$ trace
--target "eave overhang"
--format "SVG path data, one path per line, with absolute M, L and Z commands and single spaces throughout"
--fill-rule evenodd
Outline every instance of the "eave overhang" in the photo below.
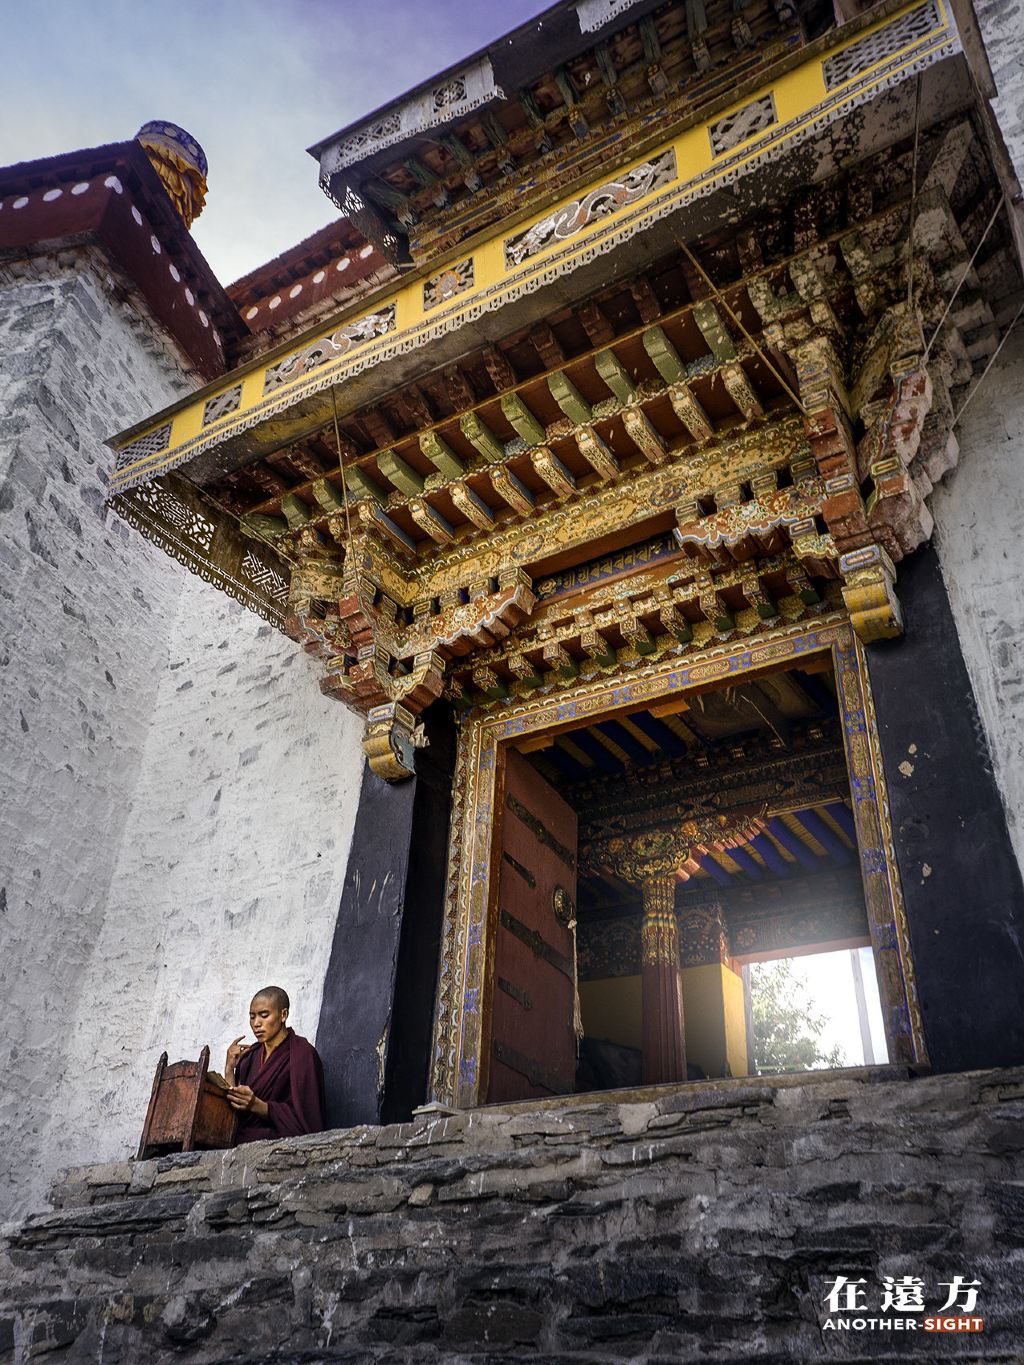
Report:
M 830 33 L 763 84 L 681 127 L 675 136 L 609 179 L 477 245 L 469 256 L 415 273 L 319 328 L 275 350 L 109 441 L 118 454 L 110 491 L 115 495 L 174 469 L 201 484 L 321 428 L 329 421 L 335 401 L 344 412 L 547 313 L 555 302 L 583 298 L 599 279 L 635 268 L 673 245 L 755 211 L 770 189 L 773 196 L 833 168 L 844 147 L 862 157 L 912 132 L 917 105 L 914 78 L 919 76 L 922 126 L 971 102 L 970 84 L 948 0 L 926 0 L 913 5 L 883 7 L 877 17 Z
M 204 378 L 214 380 L 226 370 L 226 357 L 243 330 L 235 308 L 182 221 L 142 146 L 131 141 L 0 168 L 0 253 L 52 250 L 75 242 L 96 241 L 138 289 L 158 321 L 165 326 Z

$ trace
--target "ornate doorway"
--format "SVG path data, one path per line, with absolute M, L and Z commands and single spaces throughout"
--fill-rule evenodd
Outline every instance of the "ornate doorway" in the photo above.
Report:
M 468 716 L 463 725 L 456 778 L 448 894 L 435 1028 L 432 1092 L 435 1099 L 465 1107 L 512 1096 L 492 1087 L 496 1043 L 507 1023 L 504 1003 L 496 1008 L 496 963 L 502 953 L 501 899 L 514 873 L 503 854 L 505 794 L 521 779 L 525 765 L 519 749 L 538 749 L 548 737 L 600 721 L 623 720 L 645 708 L 728 684 L 744 685 L 785 668 L 828 666 L 834 679 L 835 709 L 848 776 L 850 840 L 862 884 L 866 929 L 873 951 L 890 1062 L 920 1064 L 926 1060 L 901 893 L 896 869 L 868 681 L 861 647 L 847 621 L 838 618 L 811 628 L 791 627 L 766 634 L 744 650 L 722 646 L 685 665 L 656 663 L 626 675 L 589 680 L 555 702 L 545 698 Z

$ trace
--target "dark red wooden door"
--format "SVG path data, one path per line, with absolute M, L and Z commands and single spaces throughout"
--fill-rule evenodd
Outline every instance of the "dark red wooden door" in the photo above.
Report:
M 566 925 L 565 905 L 576 903 L 577 820 L 573 810 L 519 752 L 508 751 L 499 848 L 498 907 L 493 985 L 490 1072 L 487 1098 L 490 1103 L 573 1092 L 577 1054 L 574 1020 L 575 987 L 572 931 Z

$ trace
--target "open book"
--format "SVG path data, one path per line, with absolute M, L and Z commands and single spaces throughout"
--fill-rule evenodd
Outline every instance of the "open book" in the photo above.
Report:
M 220 1073 L 212 1071 L 208 1071 L 206 1075 L 206 1080 L 218 1089 L 225 1090 L 231 1089 L 230 1088 L 224 1077 Z

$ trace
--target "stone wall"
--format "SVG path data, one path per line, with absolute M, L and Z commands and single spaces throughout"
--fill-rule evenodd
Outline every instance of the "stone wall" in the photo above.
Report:
M 968 408 L 958 430 L 961 450 L 958 468 L 931 496 L 930 504 L 935 520 L 935 542 L 961 643 L 1018 860 L 1024 869 L 1024 551 L 1020 540 L 1024 523 L 1024 330 L 1012 335 Z
M 1019 1362 L 1024 1315 L 1021 1215 L 1024 1070 L 906 1080 L 867 1071 L 767 1083 L 738 1080 L 641 1092 L 630 1099 L 496 1107 L 383 1128 L 360 1128 L 240 1149 L 72 1171 L 55 1187 L 56 1210 L 9 1229 L 0 1257 L 0 1355 L 18 1365 L 44 1354 L 49 1361 L 153 1362 L 304 1361 L 471 1362 L 528 1357 L 546 1362 L 678 1361 L 939 1360 Z M 878 1317 L 883 1275 L 919 1277 L 929 1315 L 941 1309 L 954 1276 L 980 1282 L 976 1311 L 985 1331 L 971 1336 L 826 1328 L 826 1297 L 839 1275 L 865 1283 L 862 1317 Z
M 156 1057 L 163 1048 L 187 1056 L 208 1038 L 218 1049 L 245 1026 L 246 994 L 269 973 L 298 995 L 297 1024 L 313 1034 L 362 769 L 355 726 L 340 706 L 319 696 L 315 666 L 290 642 L 192 576 L 119 522 L 105 506 L 106 437 L 191 388 L 191 379 L 121 279 L 98 253 L 78 251 L 0 267 L 0 949 L 0 983 L 7 1021 L 0 1044 L 0 1126 L 5 1134 L 0 1213 L 36 1206 L 58 1161 L 124 1155 L 137 1140 Z

